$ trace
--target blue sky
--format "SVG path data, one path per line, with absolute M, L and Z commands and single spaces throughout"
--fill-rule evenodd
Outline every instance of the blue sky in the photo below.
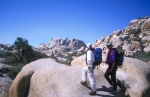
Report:
M 0 43 L 7 44 L 13 44 L 13 42 L 18 38 L 16 37 L 21 37 L 28 40 L 29 44 L 34 46 L 37 47 L 40 43 L 44 43 L 48 44 L 50 42 L 51 38 L 66 38 L 70 39 L 74 38 L 79 39 L 85 42 L 86 43 L 91 42 L 89 43 L 94 43 L 94 42 L 102 37 L 105 37 L 111 34 L 112 34 L 113 31 L 118 29 L 122 30 L 124 28 L 129 25 L 130 21 L 139 17 L 141 17 L 150 16 L 150 0 L 0 0 Z

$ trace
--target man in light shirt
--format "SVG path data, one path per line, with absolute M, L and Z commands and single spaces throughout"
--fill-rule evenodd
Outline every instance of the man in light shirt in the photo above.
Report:
M 82 70 L 82 79 L 81 83 L 82 85 L 86 85 L 87 83 L 87 75 L 88 73 L 89 82 L 90 80 L 90 85 L 92 89 L 91 93 L 90 91 L 89 94 L 90 95 L 96 95 L 96 81 L 94 73 L 94 68 L 93 64 L 95 61 L 94 52 L 93 54 L 94 50 L 92 47 L 92 45 L 93 44 L 89 43 L 87 45 L 88 50 L 87 48 L 86 61 L 86 65 Z

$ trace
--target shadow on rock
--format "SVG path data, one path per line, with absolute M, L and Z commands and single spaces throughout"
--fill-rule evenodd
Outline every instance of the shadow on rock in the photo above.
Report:
M 117 94 L 113 96 L 107 95 L 97 94 L 98 96 L 107 97 L 128 97 L 123 93 L 125 92 L 121 89 L 120 89 Z M 102 86 L 102 88 L 98 88 L 97 91 L 102 91 L 110 93 L 114 90 L 110 90 L 112 89 L 105 87 L 107 86 Z

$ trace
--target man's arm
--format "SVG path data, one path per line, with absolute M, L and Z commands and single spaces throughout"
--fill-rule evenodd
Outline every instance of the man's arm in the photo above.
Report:
M 111 68 L 110 67 L 109 72 L 113 72 L 112 71 L 115 65 L 115 62 L 113 62 Z
M 113 69 L 115 65 L 116 61 L 116 52 L 117 51 L 113 50 L 111 55 L 112 61 L 112 65 L 109 71 L 112 72 Z

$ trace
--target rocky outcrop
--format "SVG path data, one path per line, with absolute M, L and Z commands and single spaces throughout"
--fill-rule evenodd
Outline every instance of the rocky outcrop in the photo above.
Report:
M 94 44 L 96 47 L 101 47 L 104 53 L 106 49 L 106 47 L 107 42 L 112 42 L 114 47 L 122 47 L 123 51 L 124 49 L 125 55 L 126 56 L 131 57 L 135 57 L 135 55 L 139 54 L 139 52 L 143 53 L 147 53 L 149 52 L 150 36 L 150 17 L 146 17 L 144 18 L 140 18 L 132 20 L 131 21 L 129 24 L 130 25 L 126 27 L 122 30 L 116 30 L 110 35 L 105 38 L 97 40 Z
M 10 97 L 8 96 L 9 94 L 9 90 L 10 86 L 12 83 L 13 82 L 10 78 L 6 77 L 0 77 L 0 97 Z
M 12 45 L 8 44 L 1 44 L 0 42 L 0 51 L 3 51 L 6 47 L 10 47 Z
M 142 29 L 145 31 L 150 31 L 150 18 L 148 18 L 144 23 L 142 26 Z
M 80 40 L 76 39 L 73 38 L 69 44 L 68 47 L 73 48 L 71 49 L 77 50 L 81 48 L 83 45 L 85 47 L 86 46 L 84 42 Z
M 42 43 L 38 46 L 38 49 L 45 53 L 45 54 L 49 56 L 53 55 L 57 56 L 58 55 L 67 53 L 71 52 L 75 52 L 82 47 L 82 48 L 86 46 L 84 42 L 80 40 L 72 38 L 74 39 L 70 40 L 67 38 L 52 38 L 50 42 L 51 43 L 46 44 Z
M 0 63 L 0 97 L 8 97 L 8 93 L 11 83 L 12 85 L 12 80 L 8 77 L 6 73 L 8 72 L 8 67 L 11 67 L 8 65 Z M 0 61 L 4 59 L 2 58 L 0 58 Z
M 150 46 L 148 46 L 144 48 L 144 52 L 149 53 L 150 51 Z
M 68 46 L 70 42 L 71 41 L 67 38 L 63 39 L 59 38 L 52 38 L 49 44 L 48 43 L 48 48 L 53 48 L 58 45 L 63 45 Z
M 146 63 L 136 59 L 125 57 L 125 59 L 122 67 L 117 70 L 117 79 L 123 82 L 124 82 L 124 86 L 126 87 L 126 91 L 125 93 L 126 95 L 130 95 L 130 97 L 149 97 L 150 89 L 150 65 Z M 81 56 L 73 60 L 71 64 L 72 66 L 81 65 L 85 65 L 85 55 Z M 108 65 L 105 64 L 105 63 L 101 63 L 100 68 L 98 68 L 104 72 L 106 71 Z M 106 58 L 106 56 L 103 56 L 103 62 Z
M 89 82 L 88 85 L 86 87 L 80 84 L 81 78 L 81 71 L 83 67 L 84 66 L 68 66 L 61 64 L 55 62 L 54 60 L 50 59 L 41 59 L 39 60 L 38 60 L 29 64 L 25 65 L 21 71 L 17 76 L 13 82 L 9 90 L 9 97 L 91 97 L 88 93 L 90 90 Z M 99 96 L 103 96 L 114 97 L 114 96 L 108 92 L 112 91 L 106 87 L 110 87 L 104 78 L 104 73 L 100 70 L 95 70 L 95 74 L 97 82 L 97 93 L 96 97 Z M 125 97 L 123 93 L 121 92 L 119 92 L 119 93 L 116 97 Z

